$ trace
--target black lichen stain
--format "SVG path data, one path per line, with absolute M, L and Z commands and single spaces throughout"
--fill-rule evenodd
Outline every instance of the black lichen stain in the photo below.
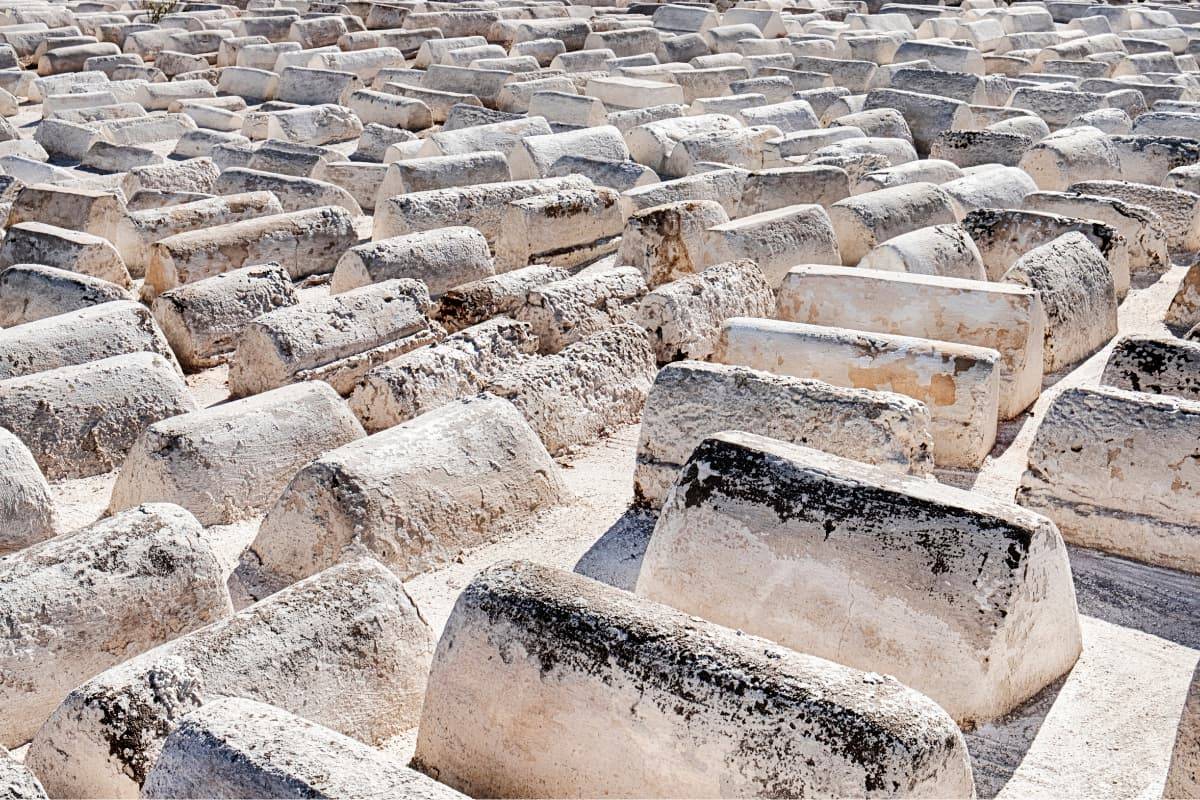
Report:
M 164 577 L 173 574 L 179 566 L 179 562 L 174 555 L 158 544 L 149 546 L 147 553 L 147 562 L 142 571 L 146 574 L 160 577 Z
M 782 523 L 800 521 L 824 530 L 827 538 L 835 528 L 847 536 L 869 535 L 883 548 L 893 550 L 911 548 L 921 551 L 932 575 L 947 574 L 961 559 L 974 557 L 983 542 L 995 541 L 1005 549 L 1004 564 L 1015 571 L 1029 553 L 1034 531 L 1008 524 L 990 515 L 946 506 L 895 490 L 849 481 L 798 466 L 783 457 L 717 439 L 708 439 L 701 443 L 681 472 L 685 507 L 692 508 L 729 501 L 770 508 Z M 963 530 L 977 530 L 980 536 L 964 537 Z M 903 519 L 903 528 L 894 524 Z
M 639 695 L 634 707 L 647 702 L 686 729 L 695 721 L 697 736 L 705 739 L 724 729 L 731 738 L 723 767 L 762 797 L 804 797 L 823 792 L 823 771 L 840 761 L 861 772 L 863 793 L 902 791 L 892 767 L 897 749 L 908 752 L 912 776 L 920 776 L 958 746 L 953 737 L 931 749 L 920 731 L 883 724 L 874 714 L 847 705 L 838 691 L 810 684 L 796 673 L 794 664 L 775 653 L 731 646 L 714 638 L 703 626 L 688 625 L 684 616 L 670 611 L 668 618 L 646 613 L 638 599 L 611 590 L 591 588 L 592 581 L 528 564 L 496 564 L 466 589 L 459 603 L 486 617 L 489 640 L 507 664 L 520 657 L 537 663 L 544 683 L 552 684 L 562 675 L 587 675 L 602 684 Z M 817 742 L 830 758 L 817 765 L 804 753 L 807 742 Z M 810 770 L 796 768 L 807 762 Z
M 143 784 L 157 756 L 157 748 L 152 745 L 165 739 L 173 730 L 178 719 L 201 705 L 200 687 L 190 680 L 166 670 L 151 670 L 146 675 L 146 692 L 105 688 L 88 699 L 88 705 L 99 709 L 101 727 L 107 739 L 109 754 L 129 778 L 139 785 Z
M 1195 348 L 1179 343 L 1153 339 L 1127 338 L 1118 344 L 1110 358 L 1109 367 L 1135 391 L 1157 394 L 1180 394 L 1187 395 L 1200 391 L 1200 359 Z

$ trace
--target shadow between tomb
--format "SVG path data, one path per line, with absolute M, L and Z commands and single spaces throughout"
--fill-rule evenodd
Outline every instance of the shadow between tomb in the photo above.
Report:
M 1068 545 L 1068 549 L 1080 613 L 1117 625 L 1138 630 L 1187 647 L 1200 649 L 1200 576 L 1135 562 L 1096 551 Z
M 981 800 L 995 797 L 1004 787 L 1019 767 L 1045 721 L 1070 673 L 1064 676 L 1048 686 L 1021 706 L 1003 717 L 983 724 L 973 731 L 963 734 L 971 759 L 977 795 Z
M 656 511 L 644 509 L 630 508 L 588 549 L 575 565 L 574 572 L 631 592 L 635 587 L 645 553 L 658 516 Z

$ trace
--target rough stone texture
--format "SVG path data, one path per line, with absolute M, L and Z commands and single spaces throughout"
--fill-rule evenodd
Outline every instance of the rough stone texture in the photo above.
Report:
M 286 384 L 310 380 L 324 380 L 343 395 L 348 395 L 369 369 L 416 348 L 441 339 L 441 329 L 431 325 L 427 315 L 431 305 L 425 286 L 418 281 L 398 278 L 300 305 L 279 309 L 260 316 L 245 328 L 230 362 L 229 383 L 231 395 L 240 397 L 266 391 Z
M 251 219 L 173 235 L 154 244 L 143 291 L 161 292 L 176 286 L 246 266 L 274 261 L 284 266 L 293 280 L 331 271 L 344 251 L 358 241 L 351 215 L 340 207 L 325 207 Z
M 76 686 L 96 674 L 189 631 L 226 617 L 233 612 L 222 567 L 197 521 L 183 509 L 168 504 L 151 504 L 127 511 L 73 533 L 36 544 L 0 560 L 0 616 L 6 635 L 0 653 L 0 700 L 6 712 L 0 720 L 0 744 L 11 748 L 28 741 L 59 702 Z
M 525 304 L 515 310 L 514 317 L 529 324 L 539 343 L 539 353 L 556 353 L 598 331 L 629 320 L 636 314 L 637 304 L 646 293 L 646 285 L 640 272 L 632 267 L 620 267 L 596 272 L 587 272 L 559 281 L 535 287 L 528 292 Z
M 1001 354 L 999 418 L 1010 420 L 1037 400 L 1042 387 L 1045 314 L 1039 294 L 1031 289 L 998 283 L 842 267 L 800 266 L 790 271 L 778 293 L 777 318 L 790 321 L 954 342 L 995 349 Z
M 416 800 L 451 800 L 466 797 L 411 769 L 402 762 L 356 740 L 275 707 L 242 697 L 217 699 L 186 715 L 164 742 L 161 752 L 142 789 L 142 798 L 204 797 L 208 798 L 289 797 L 335 798 L 400 797 Z
M 724 131 L 737 131 L 743 127 L 737 118 L 723 114 L 704 114 L 691 116 L 683 116 L 651 121 L 637 126 L 625 132 L 625 140 L 633 160 L 650 168 L 661 174 L 665 171 L 667 161 L 678 142 L 696 133 Z
M 48 184 L 36 184 L 21 188 L 13 202 L 6 225 L 10 226 L 24 222 L 39 222 L 81 231 L 104 238 L 111 238 L 112 232 L 124 213 L 123 201 L 116 193 L 90 189 L 61 187 Z
M 0 427 L 0 556 L 29 546 L 55 535 L 58 524 L 58 516 L 50 489 L 29 448 L 8 430 Z
M 891 796 L 928 797 L 969 796 L 972 792 L 971 771 L 963 739 L 947 715 L 933 702 L 889 678 L 865 674 L 714 625 L 582 577 L 525 562 L 501 562 L 479 575 L 459 598 L 438 647 L 418 737 L 414 766 L 468 795 L 494 797 L 636 796 L 645 797 Z
M 980 167 L 957 179 L 941 184 L 941 188 L 952 198 L 956 216 L 960 218 L 973 211 L 983 208 L 1010 208 L 1020 206 L 1027 195 L 1038 190 L 1037 185 L 1023 169 L 999 166 L 994 164 Z
M 772 288 L 777 288 L 789 268 L 798 263 L 840 263 L 839 242 L 829 215 L 821 206 L 809 204 L 792 206 L 739 218 L 710 228 L 703 249 L 703 266 L 749 258 L 759 265 Z
M 130 300 L 118 300 L 42 319 L 0 331 L 0 380 L 93 361 L 112 356 L 136 352 L 149 352 L 158 354 L 173 364 L 175 360 L 169 344 L 146 308 Z
M 4 748 L 0 746 L 0 798 L 7 800 L 45 800 L 47 796 L 44 789 L 34 775 L 20 763 L 10 756 Z
M 940 466 L 977 467 L 991 450 L 996 438 L 999 389 L 999 353 L 989 348 L 925 339 L 762 319 L 733 318 L 725 322 L 713 361 L 735 364 L 801 378 L 816 379 L 846 387 L 899 392 L 925 403 L 930 411 L 934 459 Z
M 1122 167 L 1121 159 L 1109 136 L 1093 127 L 1067 128 L 1051 134 L 1031 146 L 1020 159 L 1019 166 L 1032 177 L 1041 190 L 1062 191 L 1072 184 L 1083 180 L 1109 180 L 1121 177 Z
M 344 398 L 326 416 L 360 421 L 353 443 L 488 392 L 511 402 L 578 497 L 479 533 L 473 519 L 446 527 L 458 545 L 415 567 L 411 591 L 436 632 L 471 575 L 499 557 L 528 557 L 632 588 L 653 526 L 654 508 L 629 508 L 631 469 L 662 495 L 701 437 L 728 429 L 770 436 L 1011 500 L 1039 422 L 1064 388 L 1098 385 L 1111 350 L 1110 380 L 1161 397 L 1194 398 L 1192 348 L 1200 338 L 1200 232 L 1200 94 L 1200 10 L 1174 0 L 1127 4 L 978 0 L 709 0 L 693 5 L 544 0 L 239 0 L 233 3 L 177 0 L 10 0 L 0 7 L 0 224 L 0 263 L 24 252 L 29 262 L 0 277 L 0 423 L 28 457 L 0 483 L 0 550 L 86 527 L 140 477 L 119 474 L 131 445 L 156 416 L 222 406 L 278 385 L 321 380 Z M 968 736 L 980 797 L 1092 793 L 1100 800 L 1158 794 L 1197 630 L 1184 619 L 1198 575 L 1073 547 L 1087 649 L 1081 665 L 1019 708 Z M 212 519 L 205 531 L 227 571 L 234 568 L 291 479 L 344 441 L 312 449 L 305 428 L 267 437 L 233 419 L 201 443 L 164 489 Z M 161 358 L 107 377 L 102 392 L 56 377 L 61 359 L 112 358 L 126 340 L 103 326 L 71 325 L 72 313 L 134 298 L 151 310 L 161 356 L 181 361 L 183 381 L 161 375 Z M 764 371 L 706 361 L 719 375 L 646 400 L 658 364 L 713 357 L 724 322 L 781 314 L 830 336 L 812 350 L 772 340 L 756 354 Z M 1087 237 L 1106 261 L 1120 315 L 1113 339 L 1113 302 L 1078 303 L 1104 281 L 1068 258 L 1048 257 L 1025 284 L 1002 280 L 1018 260 L 1072 231 Z M 798 311 L 775 312 L 759 280 L 709 269 L 741 258 L 756 263 L 772 294 L 800 271 L 813 289 Z M 52 366 L 7 408 L 3 365 L 31 348 Z M 433 431 L 404 452 L 368 463 L 365 471 L 399 470 L 417 452 L 487 443 Z M 411 280 L 414 309 L 356 307 L 346 295 Z M 1046 376 L 1046 335 L 1032 310 L 1043 292 L 1057 304 L 1050 346 L 1087 343 Z M 535 320 L 526 300 L 563 282 L 583 289 Z M 666 454 L 651 475 L 634 453 L 639 422 Z M 608 273 L 632 268 L 646 286 L 609 297 Z M 293 540 L 335 539 L 336 525 L 301 523 Z M 4 511 L 27 483 L 39 490 L 33 506 Z M 236 607 L 251 600 L 245 573 L 229 583 Z M 406 753 L 417 732 L 384 743 L 385 753 Z M 820 371 L 830 383 L 788 374 L 790 363 Z M 308 407 L 284 405 L 279 416 L 310 423 Z M 340 483 L 320 497 L 354 498 L 358 488 Z M 574 744 L 579 753 L 609 745 L 596 734 Z M 690 754 L 705 769 L 714 755 L 701 743 Z M 963 347 L 996 349 L 998 361 L 982 361 Z M 858 796 L 854 785 L 806 795 Z M 475 712 L 472 729 L 488 736 L 489 719 Z M 809 752 L 787 753 L 804 770 Z M 653 744 L 637 750 L 654 767 Z
M 692 455 L 667 499 L 642 562 L 636 593 L 696 615 L 841 664 L 891 675 L 934 699 L 961 725 L 968 727 L 1006 714 L 1069 670 L 1081 652 L 1082 643 L 1066 546 L 1052 522 L 1011 504 L 761 436 L 730 431 L 706 439 Z
M 0 327 L 9 327 L 117 300 L 133 300 L 125 289 L 111 282 L 72 271 L 36 264 L 17 264 L 0 271 Z
M 130 212 L 148 210 L 197 201 L 211 198 L 209 194 L 196 192 L 147 189 L 136 192 L 128 201 L 127 208 Z
M 626 222 L 617 256 L 617 263 L 639 268 L 649 288 L 653 289 L 663 284 L 700 271 L 704 260 L 705 232 L 708 228 L 729 222 L 729 217 L 721 205 L 714 201 L 682 201 L 662 205 L 635 212 Z
M 980 252 L 964 228 L 959 223 L 925 227 L 894 237 L 875 247 L 860 259 L 858 267 L 983 281 L 987 277 Z
M 569 273 L 565 270 L 544 265 L 535 265 L 461 285 L 449 290 L 440 297 L 432 315 L 450 332 L 459 331 L 498 316 L 511 314 L 524 305 L 529 292 L 540 286 L 561 281 L 569 277 Z
M 1190 682 L 1184 708 L 1180 718 L 1178 730 L 1164 789 L 1163 796 L 1173 798 L 1188 798 L 1200 796 L 1200 666 Z
M 1155 394 L 1175 395 L 1189 400 L 1200 401 L 1200 344 L 1171 337 L 1125 336 L 1117 341 L 1110 354 L 1101 380 L 1103 384 L 1133 391 Z
M 628 160 L 620 161 L 609 161 L 581 156 L 568 155 L 560 158 L 553 163 L 547 177 L 562 177 L 577 174 L 587 177 L 597 186 L 603 186 L 622 192 L 636 187 L 652 185 L 659 182 L 657 174 L 647 167 Z M 595 100 L 590 98 L 581 98 L 587 100 Z
M 183 716 L 217 697 L 239 696 L 268 703 L 371 745 L 410 728 L 417 721 L 433 650 L 432 634 L 401 582 L 375 561 L 364 559 L 331 568 L 221 621 L 107 670 L 74 689 L 38 731 L 26 760 L 53 796 L 84 798 L 136 798 L 168 736 Z
M 132 145 L 114 144 L 99 140 L 94 143 L 83 156 L 81 166 L 101 172 L 120 172 L 136 167 L 165 163 L 165 159 L 159 154 L 149 149 Z
M 239 577 L 254 596 L 263 596 L 348 558 L 364 555 L 376 558 L 403 580 L 447 562 L 460 553 L 499 537 L 507 529 L 543 509 L 555 507 L 568 496 L 556 465 L 522 416 L 510 403 L 486 394 L 449 403 L 395 427 L 328 452 L 301 469 L 271 509 L 242 560 Z
M 1014 133 L 1000 132 L 989 130 L 961 130 L 957 131 L 943 131 L 932 144 L 930 155 L 935 159 L 945 159 L 961 167 L 967 167 L 998 163 L 1007 166 L 1016 166 L 1024 152 L 1033 143 L 1031 138 Z
M 285 269 L 276 263 L 234 270 L 168 290 L 154 299 L 151 306 L 153 315 L 185 370 L 194 371 L 223 362 L 228 354 L 236 349 L 239 337 L 256 317 L 279 308 L 297 305 L 300 299 Z
M 1148 563 L 1196 573 L 1200 571 L 1200 462 L 1196 444 L 1200 437 L 1200 402 L 1164 395 L 1153 395 L 1107 387 L 1070 389 L 1057 397 L 1039 427 L 1029 453 L 1028 467 L 1017 493 L 1017 502 L 1055 520 L 1066 541 Z
M 864 111 L 879 108 L 894 108 L 902 114 L 912 134 L 913 143 L 918 154 L 926 158 L 938 135 L 947 130 L 957 130 L 971 127 L 972 115 L 967 104 L 953 99 L 918 93 L 887 88 L 871 89 L 865 98 Z M 908 44 L 919 45 L 917 41 Z
M 366 435 L 344 402 L 327 384 L 314 381 L 288 386 L 251 397 L 163 420 L 146 428 L 133 447 L 114 485 L 109 511 L 115 511 L 149 501 L 174 502 L 190 510 L 206 525 L 229 523 L 265 511 L 294 474 L 306 462 L 324 452 Z
M 813 203 L 826 208 L 851 194 L 849 177 L 846 171 L 837 166 L 805 165 L 756 170 L 746 175 L 742 190 L 737 198 L 736 216 L 747 216 L 796 204 Z
M 380 207 L 387 198 L 411 193 L 484 183 L 503 182 L 511 180 L 511 174 L 503 153 L 492 151 L 449 156 L 435 156 L 395 161 L 390 164 L 377 196 L 376 205 Z
M 659 174 L 669 178 L 685 177 L 695 171 L 697 165 L 703 163 L 716 163 L 749 169 L 761 169 L 765 166 L 781 166 L 780 160 L 773 157 L 769 150 L 770 143 L 779 141 L 783 131 L 772 125 L 741 127 L 732 131 L 706 131 L 688 135 L 677 142 Z
M 1068 233 L 1025 254 L 1003 275 L 1002 280 L 1030 287 L 1040 294 L 1046 317 L 1046 332 L 1043 353 L 1043 369 L 1048 374 L 1079 362 L 1106 344 L 1117 333 L 1117 303 L 1112 274 L 1099 250 L 1081 233 Z
M 953 199 L 937 185 L 928 183 L 913 183 L 853 196 L 834 203 L 828 210 L 841 252 L 842 264 L 854 267 L 871 249 L 893 237 L 932 225 L 957 223 Z
M 264 191 L 248 191 L 157 208 L 131 212 L 117 227 L 113 240 L 129 269 L 142 276 L 150 264 L 155 243 L 175 234 L 205 230 L 213 227 L 260 217 L 282 214 L 285 210 L 274 194 Z
M 282 175 L 278 173 L 235 167 L 231 167 L 222 172 L 212 189 L 215 194 L 227 196 L 262 191 L 267 191 L 276 196 L 283 211 L 289 212 L 326 206 L 342 207 L 355 216 L 361 215 L 362 210 L 359 204 L 347 190 L 331 183 L 305 176 Z
M 686 177 L 627 190 L 622 193 L 623 201 L 632 212 L 670 203 L 689 201 L 714 201 L 719 203 L 732 218 L 740 209 L 743 188 L 749 175 L 745 170 L 729 168 L 707 171 Z
M 603 124 L 579 130 L 523 137 L 509 152 L 507 158 L 514 179 L 523 180 L 547 177 L 553 164 L 563 155 L 580 155 L 611 162 L 629 160 L 629 150 L 620 131 L 614 126 Z
M 492 276 L 494 271 L 487 241 L 478 230 L 461 225 L 379 240 L 350 248 L 339 260 L 334 270 L 330 291 L 335 294 L 391 279 L 408 278 L 422 281 L 428 288 L 429 293 L 434 299 L 452 288 Z
M 625 216 L 616 191 L 605 187 L 595 187 L 584 189 L 567 189 L 509 201 L 500 223 L 499 233 L 495 241 L 496 269 L 504 272 L 534 263 L 541 263 L 568 268 L 580 266 L 616 250 L 625 222 Z
M 1020 258 L 1034 249 L 1072 232 L 1081 233 L 1096 246 L 1105 258 L 1114 277 L 1114 288 L 1118 274 L 1128 276 L 1129 268 L 1128 250 L 1123 237 L 1112 227 L 1102 222 L 1016 209 L 984 209 L 967 213 L 962 222 L 981 254 L 988 280 L 1000 280 L 1008 269 Z
M 661 368 L 650 391 L 642 418 L 634 478 L 635 497 L 638 503 L 660 508 L 685 461 L 705 437 L 724 431 L 739 430 L 815 447 L 841 456 L 916 475 L 930 474 L 933 465 L 929 410 L 921 403 L 901 394 L 848 388 L 736 366 L 687 361 Z
M 1129 135 L 1110 137 L 1120 163 L 1120 173 L 1116 175 L 1076 177 L 1074 182 L 1095 179 L 1127 177 L 1152 185 L 1167 185 L 1167 176 L 1179 166 L 1190 166 L 1200 163 L 1200 140 L 1182 137 Z
M 656 368 L 654 352 L 645 330 L 631 323 L 604 329 L 565 348 L 559 353 L 530 360 L 505 372 L 488 386 L 488 390 L 511 401 L 524 415 L 552 455 L 557 456 L 606 436 L 618 426 L 636 421 L 640 417 Z
M 1193 253 L 1200 249 L 1200 195 L 1180 189 L 1147 185 L 1129 180 L 1085 181 L 1071 185 L 1067 191 L 1111 197 L 1133 206 L 1140 206 L 1150 209 L 1160 217 L 1171 248 L 1184 253 Z
M 106 240 L 90 234 L 58 227 L 39 222 L 25 222 L 9 227 L 0 250 L 0 267 L 26 263 L 42 264 L 70 270 L 111 282 L 126 289 L 131 285 L 130 275 L 123 261 L 113 245 Z
M 1195 193 L 1200 189 L 1200 163 L 1185 163 L 1171 169 L 1162 182 L 1164 186 L 1176 189 L 1189 191 Z
M 1024 197 L 1025 208 L 1070 216 L 1098 220 L 1112 226 L 1124 237 L 1129 255 L 1130 271 L 1160 275 L 1170 267 L 1170 257 L 1168 251 L 1168 239 L 1161 217 L 1145 206 L 1132 205 L 1111 197 L 1070 192 L 1035 192 Z M 1125 275 L 1114 275 L 1118 296 L 1123 297 L 1128 290 Z
M 321 145 L 355 139 L 363 133 L 363 124 L 350 109 L 335 104 L 326 104 L 274 112 L 269 115 L 267 123 L 267 137 L 300 144 Z
M 29 447 L 44 475 L 51 480 L 84 477 L 108 472 L 121 464 L 143 429 L 154 422 L 196 409 L 177 367 L 155 353 L 137 352 L 0 381 L 0 420 Z
M 256 171 L 296 177 L 310 178 L 323 164 L 334 163 L 345 163 L 345 159 L 340 153 L 324 147 L 304 145 L 276 140 L 267 140 L 256 149 L 247 154 L 248 161 L 243 162 L 231 153 L 232 158 L 228 164 L 223 164 L 222 169 L 228 169 L 244 166 Z
M 418 156 L 459 155 L 483 151 L 499 151 L 507 154 L 526 136 L 548 134 L 553 131 L 543 118 L 522 116 L 505 113 L 479 114 L 468 105 L 460 103 L 451 108 L 442 130 L 429 134 L 419 152 Z M 483 73 L 473 72 L 472 77 L 504 81 L 512 74 L 500 75 L 505 70 L 494 70 Z M 486 93 L 476 93 L 491 106 L 495 105 L 496 97 L 486 97 Z M 443 89 L 423 80 L 423 88 Z M 437 71 L 460 69 L 456 68 L 436 67 Z
M 479 229 L 494 249 L 499 238 L 508 202 L 541 194 L 570 189 L 586 189 L 592 186 L 591 181 L 581 176 L 494 183 L 417 192 L 389 198 L 377 206 L 374 220 L 373 239 L 377 240 L 455 225 L 465 225 Z
M 503 317 L 497 317 L 460 331 L 431 346 L 419 348 L 370 370 L 349 399 L 350 406 L 368 432 L 376 432 L 404 422 L 449 402 L 484 390 L 492 380 L 531 356 L 537 350 L 537 340 L 528 324 Z
M 712 353 L 723 320 L 737 316 L 768 316 L 772 313 L 774 296 L 760 269 L 753 261 L 745 260 L 710 266 L 702 272 L 660 285 L 642 298 L 632 319 L 650 332 L 659 364 L 684 358 L 705 359 Z
M 1012 107 L 1031 111 L 1056 129 L 1069 124 L 1079 115 L 1096 110 L 1104 105 L 1103 98 L 1095 93 L 1049 87 L 1024 86 L 1018 88 L 1010 99 Z M 1068 133 L 1079 133 L 1076 129 L 1068 128 Z M 1088 134 L 1097 132 L 1090 129 L 1084 129 Z M 1046 56 L 1055 51 L 1046 51 Z
M 1164 316 L 1164 323 L 1176 333 L 1182 336 L 1200 323 L 1200 262 L 1188 268 Z
M 854 188 L 857 193 L 862 193 L 917 182 L 945 183 L 963 177 L 963 170 L 951 162 L 938 159 L 922 159 L 874 171 L 867 172 L 855 181 Z
M 379 192 L 379 188 L 387 171 L 387 167 L 383 165 L 354 161 L 334 162 L 320 161 L 313 171 L 313 177 L 346 190 L 364 213 L 373 214 L 376 198 Z
M 132 197 L 138 190 L 153 189 L 165 189 L 173 191 L 188 191 L 212 194 L 213 185 L 219 175 L 220 170 L 211 158 L 193 158 L 183 161 L 172 161 L 165 164 L 136 167 L 130 170 L 122 180 L 120 185 L 126 197 Z

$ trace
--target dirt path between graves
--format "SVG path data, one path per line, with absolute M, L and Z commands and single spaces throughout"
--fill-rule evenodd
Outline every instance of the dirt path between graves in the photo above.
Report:
M 1159 798 L 1187 686 L 1200 656 L 1200 580 L 1084 551 L 1071 551 L 1083 624 L 1084 653 L 1070 674 L 1009 717 L 968 734 L 980 797 L 1021 798 L 1038 797 Z M 576 499 L 570 506 L 546 511 L 534 521 L 496 543 L 461 555 L 456 563 L 407 581 L 407 587 L 439 635 L 459 593 L 477 571 L 500 559 L 527 559 L 579 572 L 623 588 L 632 588 L 654 520 L 650 515 L 629 511 L 637 425 L 618 430 L 609 438 L 564 461 L 564 477 Z M 1049 376 L 1044 393 L 1030 412 L 1002 426 L 999 443 L 979 473 L 940 472 L 941 480 L 1010 501 L 1019 482 L 1035 429 L 1055 395 L 1066 387 L 1097 382 L 1108 354 L 1108 347 L 1066 375 Z M 1154 285 L 1131 292 L 1120 309 L 1120 333 L 1162 332 L 1160 319 L 1185 270 L 1176 266 Z M 60 483 L 54 487 L 64 519 L 75 529 L 102 515 L 116 474 Z M 240 550 L 252 540 L 258 520 L 210 529 L 230 570 Z M 188 377 L 195 398 L 205 406 L 225 400 L 224 367 Z M 412 752 L 415 731 L 389 741 L 385 748 L 402 756 Z

